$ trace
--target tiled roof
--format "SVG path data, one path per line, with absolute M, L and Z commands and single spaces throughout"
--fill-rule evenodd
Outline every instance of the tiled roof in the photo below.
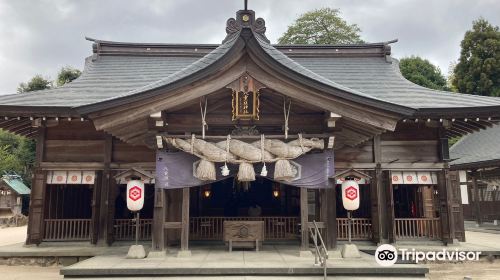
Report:
M 5 175 L 1 178 L 3 182 L 9 186 L 12 190 L 21 195 L 26 195 L 30 194 L 31 190 L 25 185 L 19 176 L 15 175 Z
M 451 161 L 451 165 L 473 164 L 496 160 L 500 160 L 500 125 L 495 125 L 493 127 L 470 134 L 464 137 L 456 143 L 450 148 L 450 157 L 455 160 Z
M 236 33 L 222 44 L 204 56 L 184 54 L 178 56 L 161 54 L 151 55 L 125 53 L 86 58 L 86 67 L 80 78 L 60 88 L 35 92 L 0 96 L 0 106 L 60 107 L 75 108 L 133 95 L 178 81 L 202 69 L 215 62 L 231 49 L 240 34 Z M 285 52 L 286 46 L 282 46 L 278 49 L 256 36 L 257 40 L 265 52 L 277 61 L 296 72 L 328 86 L 365 98 L 415 109 L 484 107 L 500 106 L 500 98 L 478 96 L 431 90 L 412 83 L 403 78 L 399 70 L 398 63 L 396 59 L 387 59 L 384 55 L 366 56 L 361 52 L 343 56 L 290 56 Z M 171 45 L 177 48 L 196 48 L 197 45 Z M 328 46 L 317 46 L 318 50 L 328 48 Z M 207 50 L 208 45 L 198 45 Z M 336 49 L 335 45 L 329 48 Z M 356 48 L 362 47 L 356 44 Z

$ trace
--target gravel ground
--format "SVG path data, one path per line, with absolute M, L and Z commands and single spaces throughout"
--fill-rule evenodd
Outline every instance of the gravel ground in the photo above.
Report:
M 59 267 L 55 266 L 51 267 L 25 266 L 10 266 L 0 265 L 0 279 L 7 280 L 58 280 L 63 278 L 59 273 Z
M 434 280 L 462 280 L 465 276 L 469 276 L 474 280 L 496 280 L 500 279 L 500 260 L 498 259 L 493 262 L 483 261 L 471 263 L 454 263 L 456 264 L 449 263 L 433 264 L 429 264 L 430 272 L 429 279 Z
M 27 226 L 23 226 L 21 227 L 12 227 L 0 228 L 0 246 L 13 244 L 25 242 L 26 238 L 27 230 Z

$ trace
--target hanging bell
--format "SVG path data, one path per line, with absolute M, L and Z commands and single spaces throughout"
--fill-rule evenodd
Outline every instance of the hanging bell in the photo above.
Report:
M 264 162 L 264 164 L 260 174 L 261 176 L 266 177 L 268 173 L 267 168 L 265 164 Z
M 228 176 L 230 172 L 230 170 L 228 168 L 226 163 L 225 162 L 224 166 L 221 167 L 221 172 L 222 176 Z

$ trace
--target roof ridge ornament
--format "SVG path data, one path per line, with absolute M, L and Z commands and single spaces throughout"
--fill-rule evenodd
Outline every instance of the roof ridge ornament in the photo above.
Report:
M 267 43 L 271 43 L 270 42 L 265 35 L 266 28 L 265 24 L 265 20 L 263 18 L 259 18 L 255 19 L 255 12 L 252 10 L 243 10 L 238 10 L 236 14 L 236 18 L 229 18 L 226 23 L 226 31 L 227 35 L 223 42 L 224 43 L 229 40 L 230 37 L 246 28 L 251 29 L 254 33 L 260 35 Z

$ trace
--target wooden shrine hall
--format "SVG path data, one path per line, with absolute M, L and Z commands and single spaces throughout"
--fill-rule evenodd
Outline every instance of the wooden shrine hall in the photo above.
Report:
M 465 239 L 458 175 L 449 169 L 448 139 L 485 129 L 500 121 L 500 98 L 477 96 L 426 89 L 404 79 L 400 73 L 397 60 L 391 57 L 391 44 L 397 41 L 349 45 L 273 45 L 266 39 L 266 23 L 251 10 L 241 10 L 227 21 L 226 36 L 221 44 L 162 44 L 113 42 L 87 38 L 92 44 L 92 53 L 85 61 L 85 68 L 80 78 L 62 87 L 29 93 L 0 96 L 0 128 L 17 134 L 36 139 L 37 147 L 31 195 L 27 244 L 38 244 L 48 241 L 83 241 L 103 245 L 135 238 L 135 220 L 125 204 L 125 181 L 115 176 L 128 170 L 140 170 L 152 175 L 145 183 L 145 202 L 140 214 L 140 240 L 152 241 L 152 250 L 160 251 L 169 246 L 180 246 L 181 250 L 188 251 L 190 241 L 224 242 L 224 221 L 259 221 L 263 243 L 278 240 L 297 244 L 297 248 L 308 249 L 309 228 L 314 220 L 319 225 L 328 248 L 336 248 L 338 241 L 347 240 L 347 215 L 342 206 L 338 174 L 367 174 L 358 178 L 361 207 L 353 213 L 353 239 L 380 242 L 439 240 L 446 244 Z

